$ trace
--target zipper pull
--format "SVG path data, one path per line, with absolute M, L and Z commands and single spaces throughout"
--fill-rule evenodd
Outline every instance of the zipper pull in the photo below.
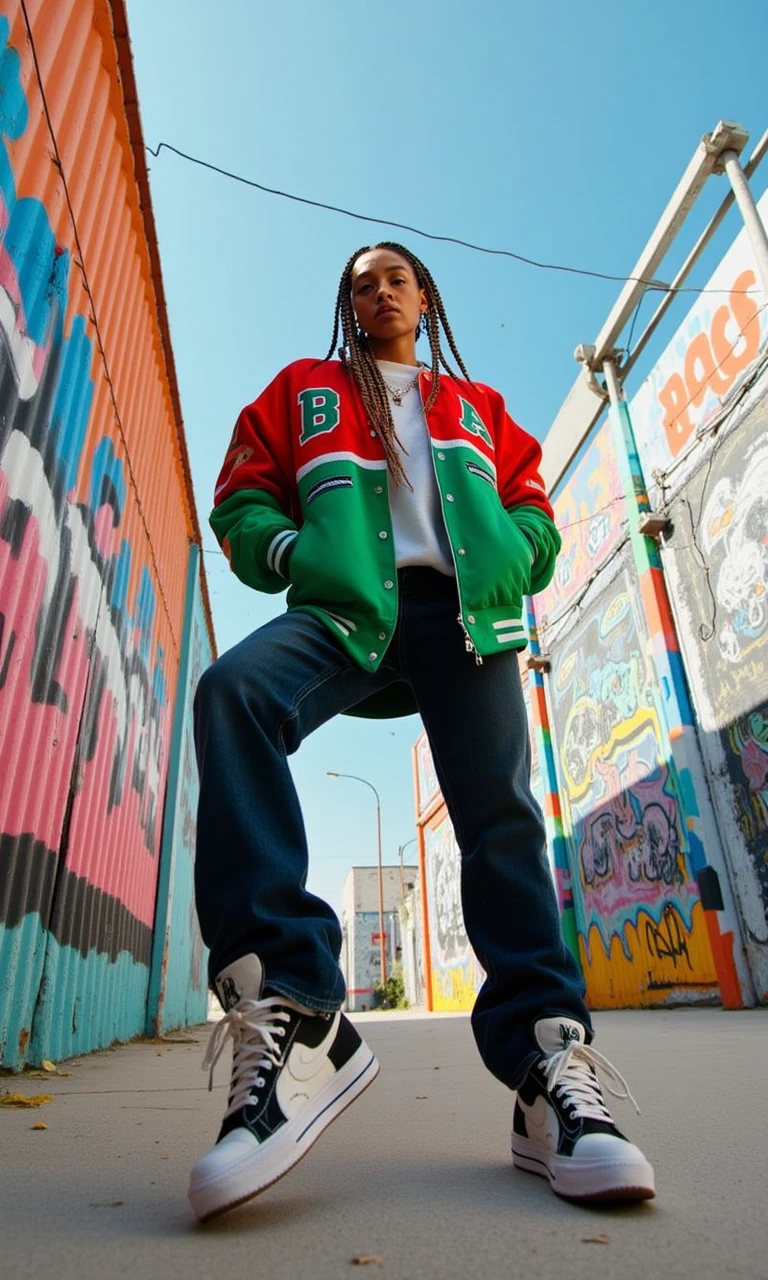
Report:
M 474 653 L 475 658 L 475 662 L 477 666 L 483 665 L 483 658 L 477 651 L 473 642 L 464 624 L 461 612 L 457 619 L 462 629 L 465 640 L 465 649 L 467 652 Z

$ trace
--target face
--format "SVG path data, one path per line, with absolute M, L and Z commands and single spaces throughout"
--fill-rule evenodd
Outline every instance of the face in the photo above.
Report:
M 411 264 L 400 255 L 390 249 L 375 249 L 361 255 L 353 265 L 351 282 L 353 308 L 359 325 L 372 340 L 389 341 L 414 334 L 421 316 L 428 309 L 425 291 L 419 286 Z

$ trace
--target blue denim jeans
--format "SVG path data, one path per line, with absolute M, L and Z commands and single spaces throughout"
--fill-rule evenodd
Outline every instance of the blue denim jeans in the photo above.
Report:
M 529 789 L 529 741 L 516 652 L 487 656 L 479 666 L 465 648 L 454 580 L 424 567 L 401 570 L 399 623 L 379 671 L 372 675 L 357 667 L 320 620 L 298 609 L 272 620 L 218 659 L 202 676 L 195 701 L 195 732 L 200 778 L 195 895 L 203 938 L 211 951 L 210 976 L 244 954 L 255 951 L 264 965 L 267 989 L 322 1011 L 337 1009 L 345 996 L 340 963 L 341 929 L 334 911 L 306 888 L 308 849 L 302 817 L 287 758 L 316 727 L 390 684 L 406 680 L 412 689 L 432 749 L 437 775 L 462 855 L 461 885 L 465 930 L 487 975 L 471 1017 L 483 1062 L 503 1082 L 515 1088 L 538 1053 L 532 1027 L 539 1017 L 564 1015 L 578 1019 L 591 1032 L 581 975 L 562 939 L 557 904 L 546 855 L 543 819 Z

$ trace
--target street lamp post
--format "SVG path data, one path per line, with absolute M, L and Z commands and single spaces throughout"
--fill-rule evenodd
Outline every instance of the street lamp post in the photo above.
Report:
M 399 846 L 400 883 L 401 887 L 401 897 L 404 901 L 405 896 L 404 877 L 404 850 L 412 844 L 417 843 L 417 837 L 414 837 Z
M 378 900 L 379 934 L 381 981 L 383 987 L 387 980 L 387 970 L 386 947 L 384 924 L 384 907 L 382 849 L 381 830 L 381 809 L 379 793 L 372 783 L 357 775 L 350 775 L 333 771 L 327 771 L 327 776 L 335 778 L 344 778 L 358 781 L 370 788 L 376 797 L 377 825 L 378 877 Z

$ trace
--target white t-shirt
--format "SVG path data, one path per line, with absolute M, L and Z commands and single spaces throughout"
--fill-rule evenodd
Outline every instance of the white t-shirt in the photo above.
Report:
M 434 470 L 431 441 L 428 432 L 417 382 L 403 397 L 400 406 L 389 396 L 393 420 L 398 437 L 406 452 L 401 453 L 402 464 L 413 490 L 403 483 L 397 486 L 390 480 L 389 495 L 397 569 L 412 565 L 426 565 L 452 577 L 456 574 L 442 512 L 441 501 Z M 384 382 L 395 388 L 406 388 L 417 373 L 416 367 L 385 361 L 377 361 Z

